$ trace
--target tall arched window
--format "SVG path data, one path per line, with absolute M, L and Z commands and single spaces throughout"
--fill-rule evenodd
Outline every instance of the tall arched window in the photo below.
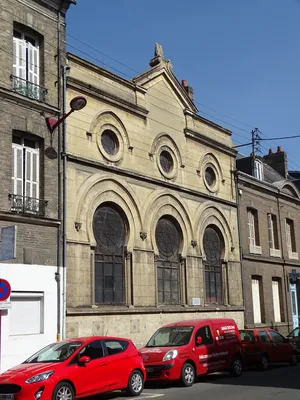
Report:
M 161 304 L 180 304 L 180 263 L 179 256 L 182 240 L 182 233 L 176 220 L 171 217 L 162 217 L 157 223 L 155 235 L 156 237 L 156 243 L 159 251 L 159 255 L 157 263 L 158 289 L 158 302 Z
M 210 226 L 205 229 L 203 240 L 203 244 L 204 252 L 206 257 L 205 266 L 205 277 L 206 299 L 206 303 L 222 303 L 222 256 L 224 248 L 224 242 L 220 232 L 217 227 Z
M 124 247 L 126 243 L 127 233 L 127 228 L 123 214 L 118 208 L 110 204 L 103 204 L 96 210 L 93 221 L 93 230 L 97 245 L 95 251 L 95 304 L 121 304 L 125 302 L 124 289 Z

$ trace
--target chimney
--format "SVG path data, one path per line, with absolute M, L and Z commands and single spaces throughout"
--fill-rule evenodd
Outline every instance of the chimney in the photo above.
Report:
M 281 146 L 277 146 L 277 151 L 275 154 L 270 148 L 269 153 L 269 154 L 263 157 L 267 164 L 275 170 L 285 179 L 287 179 L 288 174 L 288 170 L 287 153 L 282 150 Z
M 182 80 L 182 85 L 183 87 L 186 91 L 189 97 L 193 102 L 194 100 L 194 93 L 193 88 L 187 85 L 187 81 L 186 80 Z

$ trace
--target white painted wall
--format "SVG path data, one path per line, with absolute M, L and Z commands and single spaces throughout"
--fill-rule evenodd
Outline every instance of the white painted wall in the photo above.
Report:
M 4 264 L 0 263 L 0 278 L 5 279 L 11 284 L 12 292 L 42 292 L 44 295 L 43 313 L 42 317 L 43 323 L 43 333 L 30 333 L 19 335 L 11 335 L 12 328 L 15 331 L 18 324 L 26 324 L 24 331 L 30 332 L 37 329 L 30 321 L 30 317 L 26 318 L 26 315 L 22 315 L 22 321 L 12 321 L 12 308 L 2 312 L 1 333 L 1 343 L 0 372 L 3 372 L 9 368 L 20 363 L 40 349 L 50 343 L 56 341 L 57 319 L 57 284 L 55 280 L 55 275 L 57 267 L 35 265 L 13 264 Z M 35 310 L 34 306 L 28 306 L 28 310 Z M 22 309 L 27 310 L 25 302 Z

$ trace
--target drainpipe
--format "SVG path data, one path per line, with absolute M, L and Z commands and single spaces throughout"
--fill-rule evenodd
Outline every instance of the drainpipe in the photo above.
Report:
M 245 307 L 244 287 L 244 276 L 243 259 L 242 240 L 241 230 L 240 221 L 240 211 L 239 194 L 238 189 L 239 191 L 238 184 L 238 171 L 236 170 L 234 171 L 235 177 L 236 199 L 237 205 L 237 214 L 238 230 L 239 248 L 240 258 L 241 270 L 242 286 L 242 290 L 243 306 Z
M 55 277 L 57 284 L 57 333 L 56 337 L 57 341 L 60 341 L 61 335 L 61 278 L 60 274 L 61 264 L 61 225 L 59 224 L 57 231 L 57 271 Z M 57 16 L 57 72 L 57 99 L 58 109 L 61 110 L 61 53 L 60 49 L 61 39 L 61 14 L 59 9 Z M 61 222 L 61 155 L 61 136 L 60 127 L 58 127 L 58 162 L 57 169 L 58 179 L 58 201 L 57 205 L 58 209 L 57 216 L 58 214 L 58 221 Z M 60 111 L 59 118 L 62 116 Z
M 67 287 L 66 280 L 67 253 L 67 243 L 66 220 L 66 211 L 67 206 L 66 201 L 66 178 L 67 180 L 66 172 L 67 163 L 66 154 L 66 122 L 64 119 L 62 127 L 63 133 L 62 131 L 63 139 L 62 149 L 63 169 L 63 222 L 62 220 L 63 230 L 63 291 L 62 295 L 63 299 L 62 316 L 62 338 L 65 339 L 66 335 L 66 285 Z M 67 73 L 69 70 L 71 68 L 65 65 L 62 67 L 63 75 L 63 115 L 67 114 L 66 113 L 66 104 L 67 82 Z
M 283 250 L 283 245 L 282 228 L 282 224 L 280 207 L 279 198 L 280 191 L 278 188 L 277 195 L 277 204 L 279 221 L 279 225 L 280 229 L 279 228 L 280 235 L 281 249 L 282 253 L 283 265 L 283 270 L 284 284 L 285 290 L 286 296 L 285 294 L 286 306 L 286 311 L 288 327 L 288 333 L 290 330 L 290 325 L 288 301 L 288 296 L 287 287 L 288 283 L 286 278 L 285 269 L 285 260 Z

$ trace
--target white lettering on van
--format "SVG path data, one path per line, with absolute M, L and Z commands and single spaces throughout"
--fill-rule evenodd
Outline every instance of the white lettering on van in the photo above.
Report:
M 199 358 L 200 360 L 204 360 L 214 358 L 220 357 L 228 355 L 228 351 L 223 352 L 215 353 L 200 355 Z

